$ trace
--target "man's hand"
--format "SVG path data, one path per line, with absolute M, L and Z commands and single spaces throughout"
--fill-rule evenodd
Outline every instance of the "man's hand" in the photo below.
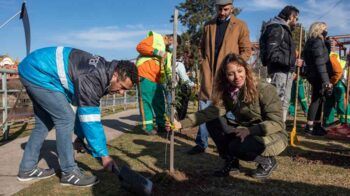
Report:
M 111 172 L 112 170 L 113 165 L 116 169 L 117 167 L 117 166 L 114 160 L 109 156 L 103 156 L 105 157 L 101 157 L 102 161 L 102 166 L 103 164 L 104 169 Z
M 245 138 L 249 135 L 250 135 L 250 132 L 248 128 L 244 127 L 238 127 L 240 128 L 235 128 L 233 132 L 236 133 L 236 136 L 241 138 L 241 142 L 243 142 Z
M 302 67 L 302 66 L 304 62 L 302 59 L 298 58 L 296 61 L 295 65 L 298 67 Z

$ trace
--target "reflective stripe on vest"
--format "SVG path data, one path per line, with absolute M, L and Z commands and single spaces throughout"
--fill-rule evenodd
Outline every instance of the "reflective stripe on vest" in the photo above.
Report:
M 172 61 L 171 63 L 172 57 L 172 53 L 168 52 L 167 53 L 166 63 L 165 66 L 161 66 L 161 70 L 160 83 L 165 83 L 171 80 L 172 78 L 171 79 L 172 69 L 171 65 Z
M 165 51 L 165 45 L 163 36 L 160 34 L 156 33 L 152 31 L 150 31 L 146 37 L 153 36 L 153 42 L 152 46 L 153 48 L 158 50 L 159 51 Z M 149 57 L 139 56 L 136 63 L 137 67 L 144 63 L 145 62 L 152 59 L 158 64 L 159 64 L 159 59 L 156 57 Z
M 56 58 L 57 72 L 61 83 L 63 87 L 67 90 L 69 90 L 68 86 L 68 82 L 67 77 L 65 71 L 64 62 L 63 51 L 63 47 L 57 47 L 56 52 Z

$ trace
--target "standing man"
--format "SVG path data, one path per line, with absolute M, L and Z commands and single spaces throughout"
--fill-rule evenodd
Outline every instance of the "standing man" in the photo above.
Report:
M 137 60 L 136 64 L 138 68 L 139 78 L 139 101 L 140 111 L 142 118 L 143 130 L 147 133 L 152 135 L 158 132 L 165 132 L 165 120 L 164 116 L 165 112 L 164 88 L 164 84 L 171 79 L 171 56 L 173 40 L 173 35 L 162 35 L 152 31 L 150 31 L 147 37 L 137 45 L 136 49 L 140 54 Z M 157 129 L 153 129 L 153 112 L 155 113 Z M 180 43 L 180 36 L 177 35 L 178 43 Z
M 211 98 L 214 85 L 213 82 L 218 70 L 220 69 L 222 61 L 227 54 L 232 53 L 239 54 L 244 60 L 248 60 L 251 55 L 251 46 L 249 38 L 249 31 L 245 22 L 236 18 L 233 14 L 234 8 L 231 0 L 216 0 L 216 8 L 217 16 L 205 24 L 201 44 L 201 51 L 203 59 L 202 64 L 202 68 L 201 85 L 199 95 L 199 109 L 203 110 L 211 104 Z M 195 142 L 197 144 L 187 154 L 196 154 L 204 152 L 208 145 L 208 132 L 205 124 L 200 124 Z
M 46 178 L 55 175 L 54 169 L 42 169 L 37 166 L 42 145 L 49 131 L 55 127 L 56 135 L 56 144 L 60 166 L 62 173 L 60 181 L 62 185 L 86 186 L 92 186 L 98 182 L 97 177 L 84 174 L 77 165 L 74 159 L 72 140 L 72 135 L 75 123 L 79 126 L 78 137 L 82 138 L 85 135 L 95 157 L 101 158 L 103 166 L 110 171 L 115 162 L 109 157 L 106 145 L 106 140 L 101 122 L 101 115 L 99 106 L 100 100 L 104 95 L 118 93 L 123 95 L 125 90 L 132 88 L 133 84 L 137 82 L 137 70 L 135 65 L 128 61 L 118 61 L 114 60 L 110 62 L 106 61 L 103 57 L 93 55 L 84 51 L 67 47 L 50 47 L 40 49 L 33 52 L 20 63 L 18 69 L 21 81 L 32 101 L 35 118 L 35 127 L 26 145 L 23 157 L 20 166 L 17 178 L 21 181 L 28 181 L 33 179 Z M 71 104 L 78 107 L 76 113 L 72 109 Z
M 301 67 L 304 62 L 300 59 L 296 60 L 296 49 L 295 44 L 292 38 L 292 33 L 297 23 L 299 15 L 299 11 L 296 7 L 288 5 L 289 6 L 284 7 L 280 13 L 275 17 L 269 21 L 263 26 L 262 33 L 260 40 L 261 55 L 262 63 L 267 66 L 267 70 L 272 84 L 277 88 L 277 92 L 282 101 L 283 117 L 283 121 L 286 121 L 290 98 L 293 78 L 293 73 L 295 69 L 295 65 Z
M 325 121 L 324 124 L 326 127 L 334 123 L 335 112 L 337 112 L 338 117 L 341 124 L 347 124 L 346 117 L 350 117 L 348 108 L 344 108 L 347 106 L 345 98 L 346 98 L 346 87 L 347 83 L 346 78 L 346 71 L 344 72 L 346 68 L 346 61 L 341 59 L 338 53 L 332 51 L 329 56 L 331 68 L 332 68 L 332 73 L 330 76 L 330 82 L 334 86 L 332 95 L 326 98 L 324 108 L 324 119 L 320 119 Z
M 185 63 L 189 63 L 184 60 L 184 62 L 178 61 L 177 60 L 176 64 L 177 86 L 178 84 L 180 88 L 178 96 L 179 98 L 179 104 L 176 105 L 176 108 L 178 120 L 181 120 L 185 118 L 187 113 L 188 105 L 190 98 L 191 94 L 191 90 L 195 87 L 195 83 L 190 80 L 187 74 L 186 69 L 184 63 Z

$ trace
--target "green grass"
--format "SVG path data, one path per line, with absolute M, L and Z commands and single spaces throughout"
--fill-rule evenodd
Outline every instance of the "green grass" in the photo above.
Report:
M 207 153 L 192 156 L 184 153 L 194 145 L 194 138 L 196 134 L 196 129 L 188 130 L 186 134 L 175 133 L 175 174 L 169 174 L 169 152 L 165 158 L 165 148 L 169 149 L 169 140 L 164 136 L 149 136 L 144 134 L 138 125 L 135 129 L 110 142 L 108 146 L 110 154 L 119 166 L 127 166 L 152 180 L 154 184 L 154 195 L 350 195 L 350 151 L 349 143 L 344 141 L 333 141 L 323 138 L 311 137 L 300 135 L 297 148 L 288 147 L 277 159 L 279 164 L 277 169 L 269 179 L 261 181 L 248 177 L 249 173 L 255 168 L 255 164 L 241 161 L 242 173 L 236 177 L 218 178 L 212 177 L 212 171 L 222 166 L 223 162 L 219 157 L 211 140 Z M 59 178 L 55 177 L 37 182 L 15 195 L 129 195 L 130 193 L 121 188 L 118 178 L 114 174 L 104 171 L 98 161 L 88 155 L 78 157 L 77 161 L 81 167 L 97 176 L 102 181 L 95 186 L 90 188 L 64 187 L 59 184 Z
M 169 150 L 169 141 L 165 135 L 157 136 L 145 135 L 137 125 L 136 127 L 108 144 L 110 154 L 119 166 L 127 166 L 152 180 L 154 184 L 153 195 L 350 195 L 350 147 L 348 141 L 334 141 L 322 138 L 299 135 L 299 142 L 296 148 L 288 147 L 278 158 L 278 168 L 269 179 L 261 181 L 249 177 L 249 173 L 256 167 L 254 163 L 241 161 L 241 174 L 237 176 L 230 176 L 226 178 L 216 178 L 211 175 L 214 170 L 221 167 L 223 161 L 219 158 L 214 145 L 210 139 L 207 153 L 192 156 L 185 154 L 194 144 L 197 128 L 190 129 L 183 133 L 175 133 L 175 173 L 169 174 L 169 152 L 165 153 L 165 149 Z M 104 170 L 98 161 L 86 154 L 77 158 L 78 165 L 98 177 L 102 181 L 93 187 L 89 188 L 66 187 L 60 185 L 58 176 L 36 182 L 28 188 L 22 190 L 15 195 L 131 195 L 121 187 L 117 176 Z M 305 123 L 305 118 L 298 117 L 298 132 L 302 132 L 301 124 Z M 287 130 L 291 131 L 292 127 L 289 121 Z M 191 105 L 190 112 L 196 111 Z M 105 111 L 106 115 L 111 111 Z

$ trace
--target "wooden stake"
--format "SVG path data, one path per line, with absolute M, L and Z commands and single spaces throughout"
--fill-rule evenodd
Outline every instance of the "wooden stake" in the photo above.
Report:
M 297 119 L 297 114 L 298 98 L 299 82 L 300 68 L 298 65 L 297 69 L 296 82 L 296 87 L 295 102 L 294 115 L 293 128 L 290 134 L 290 142 L 291 146 L 296 147 L 295 142 L 298 142 L 296 127 Z M 301 24 L 300 26 L 300 33 L 299 48 L 298 53 L 299 51 L 299 59 L 301 55 L 302 39 L 302 33 L 303 29 Z
M 173 38 L 174 44 L 172 60 L 172 80 L 171 87 L 172 103 L 176 102 L 175 101 L 175 94 L 176 74 L 176 62 L 177 42 L 177 29 L 178 15 L 178 11 L 176 8 L 174 11 L 173 36 L 175 36 Z M 170 146 L 170 173 L 174 173 L 174 130 L 171 131 Z M 174 122 L 174 118 L 175 110 L 173 103 L 171 106 L 171 109 L 170 120 L 172 124 Z

